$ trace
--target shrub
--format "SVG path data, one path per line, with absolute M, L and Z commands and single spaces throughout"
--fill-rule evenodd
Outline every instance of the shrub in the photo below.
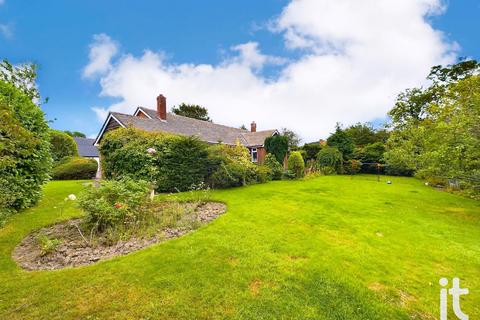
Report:
M 209 147 L 209 166 L 208 170 L 209 175 L 208 182 L 211 187 L 216 188 L 223 188 L 239 186 L 257 182 L 257 168 L 255 164 L 251 163 L 248 151 L 248 149 L 238 144 L 235 146 L 230 146 L 219 144 Z
M 90 179 L 94 178 L 97 171 L 98 166 L 96 161 L 92 159 L 83 158 L 79 157 L 74 157 L 72 158 L 65 158 L 56 164 L 52 171 L 52 178 L 55 180 L 71 180 Z
M 0 80 L 0 135 L 1 139 L 0 148 L 0 226 L 7 216 L 17 210 L 32 206 L 40 198 L 42 185 L 48 180 L 52 161 L 50 153 L 49 134 L 49 129 L 43 113 L 38 105 L 34 104 L 30 98 L 11 84 Z
M 279 163 L 274 155 L 269 153 L 270 154 L 267 154 L 265 158 L 264 165 L 270 169 L 270 179 L 273 180 L 281 180 L 283 172 L 284 171 L 282 165 Z
M 304 158 L 306 161 L 311 160 L 316 160 L 316 157 L 318 153 L 322 148 L 321 144 L 317 142 L 313 143 L 310 143 L 306 144 L 302 147 L 302 151 L 303 149 L 305 153 Z
M 288 139 L 286 136 L 278 135 L 274 135 L 276 136 L 269 137 L 265 139 L 265 148 L 267 152 L 273 154 L 276 158 L 279 163 L 283 163 L 285 157 L 288 151 Z
M 260 183 L 264 183 L 270 180 L 272 180 L 272 171 L 268 166 L 264 165 L 261 165 L 257 167 L 256 173 L 257 181 Z
M 50 130 L 50 135 L 51 151 L 52 157 L 54 161 L 59 161 L 66 157 L 78 156 L 78 152 L 76 143 L 74 139 L 69 135 L 67 133 L 56 130 Z
M 317 155 L 317 160 L 318 166 L 322 172 L 322 173 L 327 174 L 331 173 L 332 171 L 337 173 L 341 173 L 342 169 L 343 157 L 341 152 L 335 147 L 324 147 Z
M 208 157 L 207 144 L 194 137 L 177 136 L 161 133 L 153 133 L 131 128 L 117 129 L 106 134 L 103 138 L 100 147 L 103 168 L 106 178 L 116 178 L 129 177 L 155 182 L 157 191 L 163 192 L 182 191 L 189 190 L 193 185 L 197 185 L 203 182 L 208 172 Z M 152 149 L 152 154 L 146 151 Z
M 358 160 L 348 160 L 344 165 L 344 169 L 345 173 L 352 175 L 356 174 L 360 172 L 362 168 L 361 162 Z
M 295 178 L 300 178 L 304 176 L 304 171 L 305 167 L 303 158 L 302 157 L 300 152 L 296 151 L 295 151 L 290 154 L 290 155 L 288 159 L 288 170 L 293 174 Z
M 104 232 L 108 229 L 122 228 L 132 226 L 147 218 L 149 212 L 146 205 L 149 201 L 148 197 L 150 190 L 149 183 L 141 180 L 137 181 L 127 178 L 119 180 L 104 180 L 99 188 L 92 186 L 82 192 L 77 200 L 80 207 L 86 214 L 85 221 L 87 227 L 92 230 L 100 232 Z

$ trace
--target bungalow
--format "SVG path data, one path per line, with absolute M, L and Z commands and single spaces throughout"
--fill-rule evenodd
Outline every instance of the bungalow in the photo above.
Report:
M 266 138 L 279 134 L 276 129 L 260 131 L 256 131 L 256 123 L 252 121 L 250 131 L 209 122 L 182 116 L 166 112 L 166 97 L 160 94 L 157 98 L 157 106 L 156 110 L 138 106 L 133 115 L 114 112 L 109 113 L 93 145 L 97 146 L 106 132 L 121 127 L 131 127 L 153 132 L 164 132 L 187 136 L 196 136 L 201 140 L 211 144 L 220 143 L 230 145 L 235 145 L 239 142 L 249 150 L 252 162 L 262 164 L 265 158 L 266 152 L 264 144 Z

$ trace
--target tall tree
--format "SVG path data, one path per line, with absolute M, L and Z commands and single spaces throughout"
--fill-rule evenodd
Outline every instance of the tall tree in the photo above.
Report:
M 12 65 L 8 60 L 4 59 L 4 60 L 0 62 L 0 80 L 12 84 L 19 89 L 33 101 L 37 103 L 40 102 L 41 97 L 36 83 L 37 71 L 38 67 L 36 64 L 28 63 L 20 65 Z M 47 98 L 45 102 L 48 100 Z
M 209 116 L 208 114 L 208 110 L 204 107 L 197 105 L 181 103 L 178 107 L 176 106 L 172 107 L 172 112 L 178 115 L 193 118 L 200 120 L 207 121 L 211 122 L 212 121 Z
M 336 147 L 342 154 L 344 159 L 347 160 L 351 159 L 352 154 L 354 150 L 354 144 L 352 138 L 348 135 L 346 131 L 342 129 L 341 125 L 337 122 L 335 132 L 328 137 L 327 141 L 327 145 L 332 147 Z
M 287 128 L 282 128 L 280 131 L 281 135 L 285 136 L 287 138 L 288 142 L 288 146 L 290 150 L 294 150 L 298 149 L 301 139 L 298 134 L 291 130 Z

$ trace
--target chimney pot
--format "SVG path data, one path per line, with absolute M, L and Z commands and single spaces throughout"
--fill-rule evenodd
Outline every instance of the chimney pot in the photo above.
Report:
M 166 97 L 161 94 L 157 97 L 157 115 L 160 119 L 165 120 L 166 120 Z
M 256 132 L 256 124 L 254 120 L 251 124 L 251 132 Z

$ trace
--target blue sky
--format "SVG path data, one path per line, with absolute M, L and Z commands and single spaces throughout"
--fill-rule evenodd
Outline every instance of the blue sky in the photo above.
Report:
M 154 102 L 154 92 L 165 93 L 171 103 L 183 101 L 200 103 L 212 110 L 214 121 L 238 126 L 252 119 L 270 126 L 287 126 L 299 131 L 306 140 L 320 138 L 333 128 L 336 119 L 345 123 L 381 119 L 394 92 L 406 85 L 420 83 L 428 62 L 449 61 L 459 56 L 479 57 L 480 3 L 474 0 L 451 1 L 443 13 L 425 18 L 421 8 L 411 14 L 424 20 L 425 37 L 433 37 L 428 32 L 428 26 L 444 33 L 443 40 L 447 45 L 459 46 L 452 50 L 441 48 L 426 57 L 419 57 L 417 61 L 398 61 L 400 71 L 403 63 L 417 64 L 422 71 L 410 78 L 399 76 L 398 83 L 385 85 L 396 71 L 386 70 L 389 75 L 381 82 L 372 81 L 362 92 L 375 88 L 367 97 L 359 96 L 349 101 L 339 101 L 337 106 L 334 97 L 325 94 L 317 97 L 312 91 L 331 91 L 320 74 L 305 83 L 299 80 L 292 83 L 280 79 L 292 79 L 294 75 L 287 73 L 290 66 L 297 67 L 299 61 L 305 62 L 311 56 L 322 58 L 341 55 L 350 50 L 339 46 L 337 40 L 358 35 L 341 21 L 337 29 L 351 30 L 338 35 L 325 31 L 325 25 L 316 25 L 316 20 L 325 19 L 320 12 L 317 17 L 298 4 L 286 8 L 290 1 L 283 0 L 203 1 L 22 1 L 4 0 L 0 8 L 0 58 L 6 58 L 15 63 L 32 61 L 40 65 L 38 82 L 43 96 L 49 96 L 50 102 L 42 107 L 55 128 L 82 131 L 89 135 L 95 134 L 102 123 L 99 115 L 91 107 L 128 112 L 132 109 L 127 104 Z M 148 91 L 153 96 L 143 97 L 136 92 L 122 94 L 117 91 L 140 82 L 149 87 L 149 82 L 144 79 L 128 79 L 132 72 L 139 73 L 146 64 L 144 50 L 151 50 L 162 62 L 158 69 L 158 76 Z M 92 62 L 89 53 L 96 44 L 93 35 L 104 34 L 116 47 L 116 54 L 109 58 L 107 70 L 90 77 L 84 75 L 84 68 Z M 183 64 L 196 67 L 206 65 L 223 74 L 228 73 L 225 77 L 212 77 L 212 85 L 204 87 L 205 79 L 193 80 L 192 71 L 167 71 Z M 232 80 L 231 86 L 244 89 L 230 92 L 226 97 L 215 93 L 226 91 L 225 87 L 215 83 L 243 77 L 245 73 L 246 82 L 259 82 L 255 88 Z M 300 113 L 308 113 L 324 120 L 321 130 L 315 131 L 316 124 L 300 117 L 294 119 L 284 114 L 290 110 Z M 318 42 L 315 47 L 293 43 L 287 34 L 292 30 L 304 40 L 312 38 Z M 274 107 L 280 104 L 275 97 L 257 101 L 252 95 L 272 94 L 277 91 L 281 101 L 289 101 L 289 105 Z M 347 105 L 365 100 L 365 106 L 360 106 L 353 112 L 358 118 L 349 118 Z M 377 98 L 382 107 L 374 107 L 370 97 L 378 94 L 384 86 L 389 93 Z M 137 69 L 124 73 L 127 64 L 124 58 L 128 55 L 135 60 Z M 248 52 L 233 47 L 247 43 L 257 43 L 258 51 L 251 46 Z M 424 52 L 424 48 L 414 46 L 407 51 L 409 55 L 417 55 L 416 50 Z M 329 70 L 331 82 L 342 81 L 335 77 L 335 70 Z M 328 1 L 318 1 L 310 6 L 328 5 Z M 314 99 L 320 101 L 318 106 L 307 104 Z M 290 86 L 292 90 L 279 91 L 282 86 Z M 313 19 L 312 24 L 304 25 L 303 20 Z M 365 48 L 379 48 L 366 42 Z M 344 54 L 349 58 L 357 61 L 353 54 Z M 350 87 L 345 87 L 345 95 L 350 95 Z M 199 94 L 200 90 L 209 92 L 209 96 Z M 242 99 L 249 105 L 243 111 Z M 393 58 L 387 62 L 394 65 L 397 60 Z M 304 73 L 297 71 L 294 77 L 300 77 Z M 328 43 L 328 51 L 323 41 L 325 37 Z M 356 82 L 363 77 L 360 70 Z M 352 91 L 351 96 L 359 95 L 358 91 Z M 324 12 L 331 9 L 315 7 Z M 262 108 L 271 101 L 272 107 Z M 335 10 L 329 15 L 342 14 Z M 342 63 L 352 63 L 343 58 Z M 410 23 L 406 14 L 405 24 Z M 432 46 L 439 46 L 437 39 Z M 233 67 L 239 65 L 246 69 Z

